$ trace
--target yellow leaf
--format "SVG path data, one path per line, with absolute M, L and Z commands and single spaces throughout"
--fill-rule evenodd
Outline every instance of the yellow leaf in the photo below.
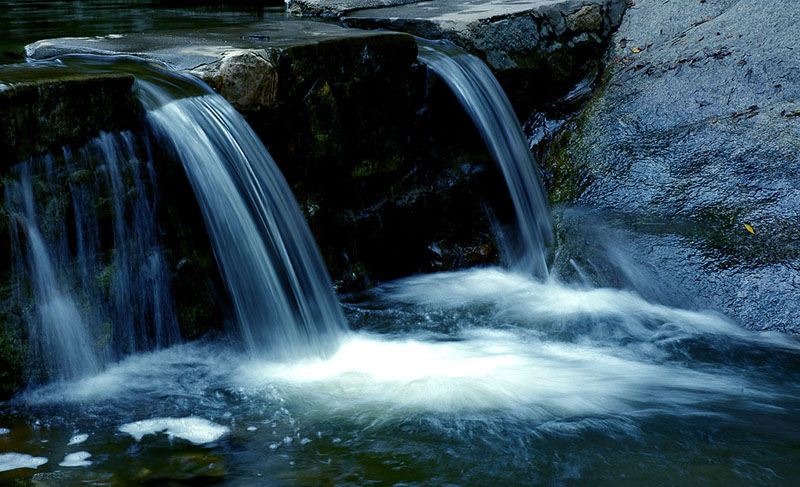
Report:
M 632 48 L 632 52 L 635 53 L 639 53 L 643 50 L 639 49 L 641 48 L 636 47 Z
M 755 233 L 753 228 L 749 225 L 748 224 L 744 224 L 744 226 L 748 232 L 749 231 L 752 235 L 753 234 Z

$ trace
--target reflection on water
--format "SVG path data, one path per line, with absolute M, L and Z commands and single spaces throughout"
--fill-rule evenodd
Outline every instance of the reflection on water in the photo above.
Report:
M 96 36 L 114 34 L 159 31 L 181 28 L 204 29 L 219 26 L 256 21 L 266 18 L 286 18 L 285 9 L 280 1 L 268 0 L 213 2 L 208 1 L 154 0 L 44 0 L 40 1 L 18 0 L 0 0 L 0 64 L 24 61 L 24 46 L 41 39 L 74 36 Z
M 189 344 L 127 358 L 93 378 L 31 390 L 0 408 L 0 426 L 11 431 L 0 437 L 1 450 L 50 460 L 36 469 L 18 469 L 0 474 L 0 480 L 58 472 L 75 480 L 122 483 L 184 481 L 242 486 L 262 481 L 270 485 L 446 485 L 685 485 L 782 485 L 799 475 L 800 345 L 794 337 L 746 332 L 718 315 L 651 304 L 632 293 L 617 290 L 574 288 L 554 282 L 543 283 L 506 271 L 491 268 L 417 277 L 391 283 L 346 306 L 353 331 L 333 357 L 289 363 L 255 360 L 222 341 Z M 57 463 L 80 457 L 89 465 L 62 468 Z M 77 436 L 83 441 L 68 445 Z

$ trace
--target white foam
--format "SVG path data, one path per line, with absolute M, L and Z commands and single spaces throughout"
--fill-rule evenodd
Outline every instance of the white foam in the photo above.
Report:
M 28 468 L 35 469 L 48 462 L 48 459 L 44 457 L 35 457 L 27 454 L 23 454 L 14 452 L 8 453 L 0 453 L 0 472 L 22 468 Z
M 399 280 L 386 285 L 379 290 L 380 297 L 391 302 L 398 302 L 447 310 L 472 305 L 490 305 L 496 317 L 527 324 L 536 329 L 545 327 L 570 329 L 577 321 L 590 321 L 594 324 L 593 335 L 603 339 L 613 336 L 618 339 L 621 333 L 644 340 L 654 339 L 654 325 L 661 326 L 674 336 L 709 334 L 721 335 L 798 349 L 798 341 L 777 333 L 755 333 L 745 329 L 720 314 L 709 311 L 692 311 L 649 302 L 634 292 L 610 288 L 589 288 L 570 286 L 555 280 L 539 281 L 527 275 L 494 267 L 423 275 Z M 603 336 L 603 327 L 612 322 L 616 325 Z
M 84 442 L 88 439 L 89 435 L 87 434 L 76 434 L 71 437 L 68 443 L 68 447 L 70 445 L 76 445 Z
M 735 395 L 749 386 L 742 378 L 720 376 L 670 365 L 631 359 L 615 354 L 615 349 L 575 343 L 527 342 L 511 332 L 485 330 L 465 333 L 460 341 L 399 340 L 363 333 L 351 334 L 331 359 L 294 363 L 252 362 L 241 367 L 238 375 L 244 388 L 268 387 L 274 384 L 286 395 L 309 411 L 355 413 L 387 420 L 395 410 L 404 415 L 410 410 L 442 412 L 502 411 L 541 419 L 588 414 L 624 413 L 637 410 L 642 403 L 652 404 L 653 397 L 660 397 L 659 405 L 671 407 L 700 403 L 711 397 L 728 394 Z
M 204 444 L 216 441 L 221 437 L 230 432 L 230 428 L 212 422 L 203 418 L 193 417 L 183 418 L 157 418 L 128 423 L 119 427 L 119 431 L 129 434 L 139 441 L 146 435 L 152 434 L 165 433 L 171 438 L 175 437 L 183 439 L 195 444 Z
M 66 455 L 64 459 L 59 465 L 63 467 L 79 467 L 88 466 L 93 463 L 87 459 L 91 457 L 90 452 L 82 451 L 71 453 Z
M 0 435 L 5 435 L 10 433 L 10 429 L 4 428 L 0 428 Z
M 22 402 L 30 404 L 42 404 L 63 402 L 110 401 L 123 397 L 139 397 L 147 394 L 154 390 L 168 390 L 188 396 L 201 396 L 206 383 L 181 380 L 185 373 L 185 365 L 190 362 L 195 370 L 202 370 L 211 379 L 218 378 L 227 374 L 238 359 L 229 357 L 224 349 L 209 350 L 209 346 L 190 343 L 156 351 L 129 356 L 94 376 L 72 381 L 52 383 L 37 389 L 26 390 L 20 396 Z

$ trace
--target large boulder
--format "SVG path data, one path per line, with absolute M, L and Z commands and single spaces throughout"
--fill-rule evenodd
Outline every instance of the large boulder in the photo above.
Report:
M 610 34 L 619 23 L 626 4 L 625 0 L 525 0 L 510 2 L 497 0 L 413 1 L 369 0 L 288 0 L 289 11 L 306 15 L 320 15 L 340 17 L 345 26 L 400 31 L 429 39 L 445 39 L 482 58 L 492 69 L 521 117 L 527 117 L 534 109 L 565 95 L 581 80 L 597 74 L 601 56 Z
M 564 211 L 562 234 L 580 233 L 584 242 L 605 242 L 588 253 L 598 254 L 598 247 L 620 251 L 655 278 L 648 286 L 685 304 L 719 310 L 751 328 L 800 332 L 800 192 L 800 29 L 796 28 L 794 0 L 687 2 L 638 0 L 627 11 L 619 30 L 614 34 L 602 86 L 582 113 L 565 128 L 554 142 L 545 165 L 552 203 L 584 205 L 584 211 Z M 570 273 L 569 259 L 580 260 L 588 248 L 571 248 L 563 253 L 561 272 Z

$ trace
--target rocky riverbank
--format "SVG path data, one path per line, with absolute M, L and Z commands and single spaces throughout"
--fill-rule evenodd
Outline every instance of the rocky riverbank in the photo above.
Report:
M 663 296 L 691 306 L 718 310 L 750 328 L 799 332 L 800 296 L 800 151 L 800 34 L 790 13 L 795 5 L 789 0 L 772 0 L 756 4 L 738 1 L 692 2 L 638 0 L 627 11 L 607 54 L 607 68 L 598 90 L 586 108 L 560 132 L 545 162 L 552 204 L 582 205 L 584 211 L 567 213 L 569 218 L 593 222 L 591 228 L 606 235 L 584 235 L 592 241 L 604 240 L 610 232 L 620 232 L 619 251 L 631 257 L 654 277 L 650 284 Z M 598 272 L 595 278 L 602 282 L 609 278 L 609 272 Z M 595 225 L 602 218 L 612 229 Z M 561 230 L 575 229 L 575 225 L 564 223 Z

